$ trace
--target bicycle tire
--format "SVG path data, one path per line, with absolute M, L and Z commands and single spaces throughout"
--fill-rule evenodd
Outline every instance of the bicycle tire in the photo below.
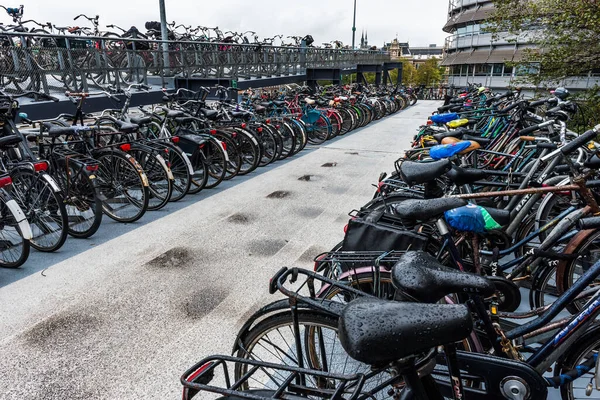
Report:
M 140 219 L 147 211 L 149 199 L 149 191 L 147 178 L 134 158 L 119 150 L 112 149 L 98 152 L 94 155 L 100 164 L 96 174 L 99 190 L 102 197 L 102 210 L 109 218 L 122 223 L 131 223 Z M 125 204 L 125 206 L 117 208 L 118 204 Z
M 13 199 L 17 201 L 29 222 L 32 232 L 31 246 L 41 252 L 52 252 L 62 248 L 68 236 L 68 219 L 64 200 L 57 187 L 53 187 L 49 180 L 43 178 L 44 173 L 36 173 L 31 168 L 19 167 L 9 171 L 13 182 L 10 188 Z
M 140 164 L 148 179 L 149 199 L 148 206 L 148 210 L 153 211 L 161 209 L 169 203 L 173 190 L 173 181 L 171 178 L 172 174 L 166 162 L 162 156 L 154 151 L 150 151 L 140 148 L 134 144 L 129 154 L 133 156 Z
M 0 267 L 13 269 L 19 267 L 25 263 L 30 253 L 30 241 L 23 238 L 17 219 L 13 212 L 13 208 L 19 208 L 17 203 L 3 188 L 0 198 Z M 11 207 L 10 202 L 13 202 Z

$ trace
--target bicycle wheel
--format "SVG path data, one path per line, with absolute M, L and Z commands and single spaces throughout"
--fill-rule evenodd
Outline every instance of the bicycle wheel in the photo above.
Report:
M 559 287 L 558 295 L 566 291 L 593 266 L 596 262 L 600 260 L 600 229 L 593 232 L 569 253 L 577 255 L 576 259 L 567 262 L 564 269 L 558 268 L 559 272 L 557 273 L 556 280 Z M 582 299 L 573 301 L 566 309 L 574 314 L 579 312 L 584 306 L 588 299 L 587 297 Z M 600 279 L 596 279 L 592 284 L 598 284 Z
M 346 374 L 362 373 L 367 374 L 372 370 L 370 366 L 356 361 L 349 357 L 339 342 L 337 335 L 338 318 L 313 310 L 299 310 L 298 315 L 299 335 L 295 336 L 292 315 L 289 311 L 279 312 L 260 321 L 241 339 L 242 344 L 236 355 L 238 357 L 293 366 L 297 366 L 301 356 L 306 369 L 326 370 L 333 373 Z M 278 377 L 266 377 L 262 379 L 256 378 L 256 387 L 248 385 L 245 389 L 270 389 L 278 387 Z M 377 386 L 390 377 L 386 371 L 375 375 L 367 379 L 363 388 L 366 391 Z M 236 365 L 235 376 L 237 380 L 247 372 L 247 365 Z M 387 399 L 387 388 L 373 395 L 372 399 Z M 302 348 L 302 354 L 297 354 L 296 345 L 298 339 Z M 310 382 L 314 385 L 319 383 Z
M 324 142 L 329 139 L 331 132 L 331 124 L 328 118 L 327 118 L 319 112 L 315 110 L 311 110 L 301 118 L 307 126 L 308 142 L 312 144 L 320 144 Z
M 228 165 L 227 155 L 220 142 L 210 137 L 200 150 L 202 154 L 204 163 L 206 165 L 207 177 L 205 188 L 213 188 L 220 184 L 225 178 L 227 171 L 227 163 Z M 196 179 L 193 179 L 193 184 L 196 185 Z
M 332 111 L 329 116 L 328 115 L 331 125 L 332 129 L 331 138 L 333 138 L 341 134 L 342 127 L 343 125 L 343 121 L 341 116 L 339 112 L 335 111 Z
M 5 190 L 0 190 L 0 267 L 9 268 L 17 268 L 24 264 L 29 255 L 30 249 L 30 243 L 28 239 L 24 239 L 22 232 L 21 225 L 30 232 L 27 233 L 31 235 L 31 230 L 23 212 L 15 200 L 11 198 Z
M 293 154 L 296 143 L 295 133 L 291 127 L 285 123 L 281 123 L 276 126 L 277 130 L 281 136 L 283 140 L 282 145 L 282 151 L 278 159 L 281 160 L 288 158 L 289 156 Z
M 263 167 L 269 164 L 274 161 L 276 155 L 277 143 L 275 138 L 271 131 L 262 126 L 257 126 L 250 131 L 259 143 L 261 150 L 261 157 L 259 162 L 259 166 Z
M 158 210 L 164 207 L 170 200 L 173 189 L 172 175 L 171 172 L 162 156 L 149 149 L 143 148 L 133 145 L 129 153 L 141 166 L 148 179 L 149 198 L 148 205 L 148 210 Z
M 191 184 L 188 193 L 192 194 L 196 194 L 206 187 L 209 178 L 208 167 L 205 160 L 203 152 L 199 148 L 192 154 L 191 161 L 192 165 L 193 173 L 190 178 Z
M 66 208 L 58 187 L 51 178 L 43 173 L 37 173 L 28 168 L 17 168 L 10 172 L 12 180 L 11 191 L 12 196 L 22 209 L 30 225 L 32 232 L 31 246 L 39 251 L 48 252 L 56 251 L 65 243 L 68 232 L 68 221 Z
M 213 136 L 221 142 L 223 146 L 227 153 L 226 173 L 223 179 L 225 180 L 229 180 L 236 176 L 241 169 L 242 163 L 242 157 L 237 144 L 230 135 L 230 134 L 223 131 L 218 131 Z
M 97 173 L 97 179 L 99 191 L 102 198 L 102 208 L 105 214 L 116 221 L 126 223 L 134 222 L 141 218 L 147 210 L 149 201 L 149 191 L 147 178 L 135 160 L 127 154 L 116 150 L 111 150 L 104 152 L 98 153 L 96 157 L 100 164 Z
M 102 204 L 99 198 L 94 183 L 95 175 L 89 176 L 83 173 L 78 173 L 69 165 L 68 177 L 66 167 L 63 165 L 58 167 L 52 174 L 63 190 L 63 196 L 68 222 L 68 234 L 73 237 L 78 238 L 86 238 L 90 237 L 97 232 L 101 224 L 103 214 L 102 209 Z
M 560 387 L 561 398 L 564 400 L 589 399 L 600 399 L 600 393 L 595 386 L 596 361 L 600 347 L 600 340 L 596 329 L 585 334 L 571 345 L 562 358 L 557 361 L 555 369 L 555 377 L 564 376 L 565 383 Z M 568 372 L 575 376 L 582 375 L 573 381 Z
M 244 129 L 236 128 L 234 133 L 235 133 L 234 139 L 237 144 L 241 157 L 241 167 L 238 175 L 245 175 L 255 170 L 259 165 L 261 158 L 261 148 L 256 138 L 249 132 Z
M 163 157 L 166 161 L 170 169 L 173 176 L 172 187 L 172 193 L 170 199 L 171 202 L 179 201 L 188 193 L 191 183 L 191 171 L 193 171 L 191 162 L 185 153 L 176 146 L 166 142 L 151 142 L 153 146 L 163 149 Z

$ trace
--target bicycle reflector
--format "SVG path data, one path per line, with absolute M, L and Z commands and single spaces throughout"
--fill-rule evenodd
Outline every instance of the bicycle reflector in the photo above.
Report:
M 122 151 L 127 152 L 131 150 L 131 144 L 123 144 L 119 146 Z
M 268 124 L 272 123 L 271 122 L 271 120 L 270 119 L 266 119 L 265 123 L 266 122 Z
M 257 132 L 262 133 L 263 132 L 263 128 L 262 127 L 258 127 L 257 130 Z
M 44 161 L 40 162 L 34 163 L 34 170 L 37 172 L 42 171 L 46 171 L 48 168 L 48 164 L 45 162 Z
M 217 130 L 213 129 L 212 129 L 208 132 L 212 135 L 215 135 L 217 132 Z
M 8 174 L 7 176 L 1 177 L 0 178 L 0 187 L 4 187 L 8 185 L 12 184 L 12 180 L 10 176 Z
M 248 126 L 247 125 L 246 123 L 242 123 L 241 126 L 242 129 L 244 129 Z
M 179 143 L 180 139 L 179 137 L 175 136 L 171 138 L 171 141 L 174 143 Z
M 185 381 L 190 383 L 194 383 L 199 376 L 214 364 L 214 362 L 208 362 L 200 367 L 187 377 L 186 376 Z M 184 387 L 182 396 L 182 400 L 189 400 L 197 394 L 197 390 L 189 389 L 188 387 Z M 215 372 L 210 372 L 213 373 Z
M 226 142 L 220 141 L 222 142 L 220 142 L 224 151 L 227 151 L 227 146 Z
M 99 165 L 98 164 L 95 164 L 91 165 L 86 165 L 86 170 L 89 171 L 97 171 L 99 167 Z
M 432 125 L 433 123 L 434 122 L 430 119 L 427 120 L 427 125 Z

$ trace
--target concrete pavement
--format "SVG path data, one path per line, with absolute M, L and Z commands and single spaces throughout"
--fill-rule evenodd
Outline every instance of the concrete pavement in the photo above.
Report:
M 420 101 L 416 106 L 380 121 L 354 133 L 248 178 L 231 182 L 217 190 L 203 194 L 199 202 L 192 196 L 183 204 L 170 204 L 165 212 L 149 213 L 141 224 L 121 225 L 107 222 L 91 241 L 69 240 L 61 254 L 34 254 L 21 271 L 0 271 L 0 365 L 0 398 L 5 399 L 177 399 L 181 392 L 179 377 L 190 366 L 204 356 L 219 353 L 229 353 L 236 333 L 247 317 L 261 305 L 280 297 L 267 295 L 268 279 L 282 266 L 311 266 L 313 256 L 329 249 L 343 238 L 343 228 L 348 219 L 347 213 L 369 201 L 379 172 L 393 170 L 393 164 L 427 116 L 440 102 Z

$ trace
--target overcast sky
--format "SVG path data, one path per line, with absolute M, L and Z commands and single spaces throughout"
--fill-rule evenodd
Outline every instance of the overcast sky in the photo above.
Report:
M 353 0 L 302 0 L 298 1 L 272 0 L 195 0 L 166 0 L 168 22 L 175 21 L 188 25 L 217 26 L 222 30 L 244 31 L 249 30 L 257 31 L 261 36 L 272 36 L 279 34 L 302 36 L 310 33 L 318 44 L 336 39 L 351 44 L 351 33 Z M 362 29 L 368 30 L 369 45 L 382 46 L 384 40 L 388 42 L 397 35 L 400 41 L 409 41 L 411 46 L 442 45 L 446 35 L 441 29 L 445 22 L 448 5 L 448 0 L 402 0 L 398 1 L 382 0 L 357 0 L 356 40 L 359 44 Z M 73 1 L 17 0 L 3 5 L 10 6 L 25 4 L 24 20 L 33 19 L 39 22 L 52 22 L 58 26 L 73 25 L 73 17 L 78 14 L 100 15 L 101 29 L 106 29 L 105 24 L 115 24 L 127 29 L 133 24 L 143 31 L 145 21 L 159 19 L 159 0 L 87 0 Z M 9 15 L 3 14 L 0 18 L 0 22 L 10 23 Z M 76 24 L 84 25 L 79 19 Z

